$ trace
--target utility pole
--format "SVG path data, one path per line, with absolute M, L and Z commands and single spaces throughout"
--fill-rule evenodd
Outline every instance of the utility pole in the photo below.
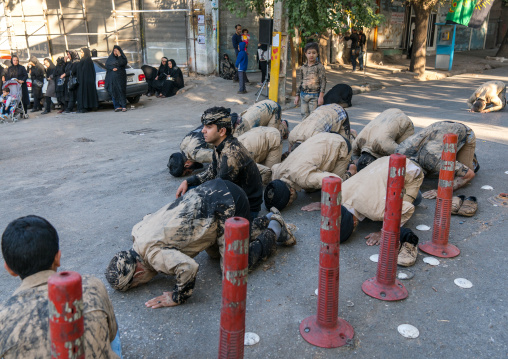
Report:
M 269 98 L 274 101 L 278 102 L 280 105 L 284 105 L 286 101 L 286 70 L 287 60 L 288 38 L 288 19 L 285 13 L 285 9 L 283 5 L 283 1 L 276 1 L 274 5 L 273 34 L 271 61 L 270 76 L 270 85 Z

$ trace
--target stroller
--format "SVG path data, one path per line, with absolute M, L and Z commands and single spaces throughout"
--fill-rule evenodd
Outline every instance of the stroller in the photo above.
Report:
M 12 100 L 10 106 L 10 110 L 8 115 L 12 122 L 16 122 L 18 119 L 23 118 L 27 119 L 29 117 L 24 108 L 22 101 L 22 89 L 20 84 L 14 79 L 12 79 L 7 81 L 3 84 L 2 89 L 9 87 Z M 0 118 L 0 122 L 4 122 L 4 120 Z

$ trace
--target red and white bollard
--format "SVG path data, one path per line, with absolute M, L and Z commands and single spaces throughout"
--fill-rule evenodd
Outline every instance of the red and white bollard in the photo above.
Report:
M 354 335 L 354 328 L 346 321 L 338 317 L 339 295 L 339 265 L 340 243 L 341 203 L 341 179 L 336 177 L 328 177 L 323 179 L 322 186 L 321 215 L 321 225 L 320 234 L 321 240 L 317 315 L 310 316 L 302 321 L 300 327 L 300 332 L 304 339 L 311 344 L 325 348 L 333 348 L 345 345 Z
M 49 323 L 51 347 L 51 354 L 53 359 L 85 359 L 83 336 L 84 332 L 83 303 L 82 296 L 82 280 L 79 273 L 70 271 L 64 271 L 52 275 L 48 280 L 49 316 Z
M 223 265 L 222 294 L 222 304 L 220 326 L 219 359 L 238 359 L 243 358 L 244 352 L 245 321 L 247 288 L 248 264 L 249 236 L 249 221 L 240 217 L 233 217 L 226 220 L 225 225 L 225 249 Z
M 420 250 L 435 256 L 447 258 L 454 257 L 460 254 L 460 250 L 455 246 L 448 243 L 450 228 L 454 176 L 458 136 L 455 134 L 449 133 L 444 136 L 443 143 L 443 150 L 441 160 L 441 165 L 436 203 L 436 207 L 433 227 L 432 240 L 419 245 Z
M 371 278 L 364 282 L 361 289 L 369 296 L 382 300 L 393 301 L 405 299 L 408 295 L 406 288 L 396 278 L 397 260 L 400 244 L 400 228 L 406 165 L 406 156 L 399 154 L 392 154 L 390 157 L 386 199 L 381 242 L 376 277 Z

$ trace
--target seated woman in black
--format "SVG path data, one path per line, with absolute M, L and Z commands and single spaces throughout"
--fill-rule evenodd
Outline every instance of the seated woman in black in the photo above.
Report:
M 227 80 L 232 80 L 234 79 L 236 74 L 236 70 L 234 62 L 229 58 L 228 54 L 225 53 L 220 61 L 220 67 L 219 69 L 220 73 L 220 77 Z
M 161 63 L 157 72 L 157 74 L 153 82 L 152 86 L 155 90 L 158 97 L 162 97 L 161 94 L 165 81 L 167 77 L 170 73 L 170 69 L 168 65 L 168 60 L 166 57 L 162 57 L 161 62 Z
M 184 82 L 183 75 L 181 71 L 177 66 L 174 60 L 170 59 L 168 63 L 170 71 L 168 75 L 165 80 L 161 90 L 161 95 L 158 97 L 170 97 L 175 95 L 178 90 L 184 87 Z

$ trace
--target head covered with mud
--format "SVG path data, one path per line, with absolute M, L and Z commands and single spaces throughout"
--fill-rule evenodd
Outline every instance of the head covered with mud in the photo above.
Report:
M 122 251 L 117 253 L 111 260 L 106 270 L 105 275 L 107 280 L 114 289 L 121 291 L 127 291 L 132 285 L 132 283 L 136 269 L 137 263 L 140 259 L 140 257 L 137 252 L 132 249 L 128 251 Z

